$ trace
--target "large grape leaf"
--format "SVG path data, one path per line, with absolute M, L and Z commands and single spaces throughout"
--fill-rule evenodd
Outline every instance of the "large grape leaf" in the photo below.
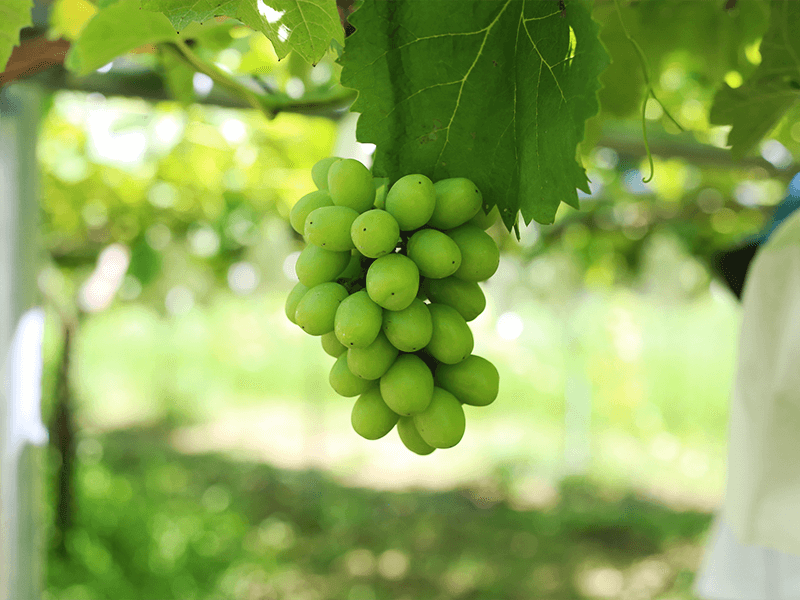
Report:
M 19 33 L 22 28 L 31 25 L 31 10 L 33 6 L 33 0 L 3 0 L 0 4 L 0 72 L 4 71 L 10 57 L 13 49 L 19 42 Z
M 115 3 L 100 9 L 81 31 L 79 38 L 72 44 L 65 61 L 67 68 L 80 74 L 87 74 L 113 60 L 113 59 L 145 44 L 162 42 L 177 39 L 178 34 L 164 15 L 140 9 L 139 0 L 120 0 Z
M 710 117 L 711 123 L 719 125 L 733 125 L 728 137 L 728 143 L 735 158 L 741 158 L 756 146 L 780 121 L 783 117 L 800 99 L 800 3 L 795 0 L 772 0 L 769 27 L 761 42 L 760 49 L 762 60 L 759 66 L 741 86 L 735 89 L 725 86 L 715 96 Z
M 377 144 L 373 171 L 378 176 L 387 176 L 393 181 L 406 173 L 422 173 L 435 180 L 455 176 L 468 177 L 480 187 L 488 207 L 497 205 L 507 226 L 512 227 L 519 209 L 525 222 L 552 223 L 561 201 L 577 207 L 577 188 L 588 191 L 586 173 L 576 158 L 576 149 L 583 136 L 585 120 L 597 112 L 598 77 L 609 61 L 598 39 L 598 29 L 583 1 L 569 1 L 563 14 L 556 3 L 537 0 L 462 0 L 455 4 L 450 0 L 367 0 L 350 17 L 356 31 L 348 40 L 342 60 L 342 83 L 359 91 L 352 110 L 361 113 L 357 129 L 358 140 Z
M 344 45 L 344 34 L 335 0 L 142 0 L 142 7 L 150 10 L 163 12 L 175 28 L 181 30 L 192 22 L 203 22 L 215 16 L 226 16 L 235 18 L 267 36 L 273 44 L 278 58 L 283 58 L 292 50 L 298 53 L 309 63 L 316 64 L 324 55 L 333 39 Z

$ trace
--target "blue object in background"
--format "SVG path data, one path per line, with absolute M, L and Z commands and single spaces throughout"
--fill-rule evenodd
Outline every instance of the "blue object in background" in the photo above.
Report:
M 725 281 L 734 294 L 740 299 L 747 271 L 751 262 L 757 251 L 759 246 L 765 242 L 787 217 L 800 207 L 800 172 L 794 176 L 789 185 L 787 197 L 777 206 L 771 221 L 760 233 L 748 238 L 741 244 L 734 248 L 715 255 L 713 259 L 713 265 L 716 271 Z

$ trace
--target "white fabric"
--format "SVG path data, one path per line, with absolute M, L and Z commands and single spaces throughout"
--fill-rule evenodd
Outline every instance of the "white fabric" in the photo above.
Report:
M 713 527 L 704 559 L 695 581 L 694 590 L 699 597 L 708 600 L 800 600 L 800 557 L 761 546 L 740 544 L 730 527 L 723 518 L 718 518 Z
M 737 370 L 731 402 L 726 493 L 695 588 L 697 594 L 710 600 L 800 600 L 800 210 L 783 222 L 756 255 L 749 269 L 744 289 L 742 322 Z

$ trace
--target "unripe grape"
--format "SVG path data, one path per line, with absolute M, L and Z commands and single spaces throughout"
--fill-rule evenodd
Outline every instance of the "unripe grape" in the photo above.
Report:
M 419 284 L 419 270 L 413 261 L 404 255 L 393 253 L 376 259 L 369 267 L 366 277 L 366 288 L 370 298 L 380 306 L 389 310 L 401 310 L 407 307 L 417 295 Z
M 324 351 L 329 355 L 335 358 L 337 358 L 347 351 L 347 348 L 340 343 L 336 337 L 334 332 L 329 332 L 321 336 L 321 343 Z
M 355 249 L 351 251 L 351 257 L 346 267 L 339 275 L 336 279 L 343 280 L 353 280 L 361 278 L 364 274 L 364 271 L 362 267 L 362 260 L 363 256 Z
M 466 321 L 472 321 L 483 312 L 486 306 L 486 299 L 482 290 L 477 282 L 467 281 L 453 277 L 441 279 L 425 279 L 422 287 L 428 298 L 433 302 L 451 306 L 457 310 Z
M 370 171 L 359 161 L 352 159 L 343 159 L 330 165 L 328 173 L 328 191 L 335 205 L 349 207 L 360 213 L 370 209 L 373 205 L 376 192 Z
M 433 303 L 429 305 L 433 326 L 432 336 L 426 350 L 429 354 L 442 363 L 453 364 L 460 362 L 470 355 L 474 346 L 474 339 L 471 331 L 465 320 L 456 309 L 446 305 Z
M 424 277 L 433 278 L 444 278 L 454 274 L 461 265 L 461 254 L 459 248 L 453 240 L 446 234 L 434 229 L 423 229 L 413 234 L 408 242 L 407 253 L 417 266 Z
M 400 311 L 391 311 L 387 310 L 383 312 L 383 331 L 393 346 L 404 352 L 415 352 L 425 347 L 430 341 L 432 334 L 432 319 L 427 305 L 416 297 L 408 307 Z
M 307 291 L 298 304 L 295 314 L 296 323 L 307 333 L 311 335 L 323 335 L 334 330 L 334 319 L 341 302 L 348 296 L 346 289 L 338 283 L 329 282 L 317 285 Z
M 467 281 L 483 281 L 490 278 L 496 271 L 499 265 L 499 249 L 491 236 L 475 225 L 466 224 L 447 232 L 449 236 L 453 239 L 460 249 L 462 258 L 461 266 L 454 274 L 454 276 Z
M 428 407 L 424 411 L 413 416 L 415 426 L 422 439 L 431 446 L 437 448 L 452 448 L 462 439 L 465 432 L 466 419 L 462 405 L 454 395 L 440 387 L 434 387 L 431 401 Z
M 435 208 L 429 221 L 429 225 L 438 229 L 450 229 L 458 226 L 466 222 L 475 216 L 482 207 L 482 195 L 473 182 L 464 178 L 450 178 L 438 181 L 434 185 L 436 196 Z
M 380 389 L 382 398 L 393 411 L 400 415 L 411 415 L 423 411 L 429 405 L 433 391 L 433 377 L 431 371 L 422 359 L 412 354 L 401 354 L 380 380 Z
M 309 244 L 301 251 L 295 267 L 295 271 L 300 282 L 310 288 L 322 283 L 333 281 L 344 271 L 351 259 L 351 252 L 334 252 Z
M 327 191 L 318 190 L 305 195 L 298 200 L 292 208 L 290 212 L 290 223 L 293 229 L 301 235 L 304 235 L 305 222 L 309 213 L 318 208 L 334 205 L 331 197 Z
M 499 211 L 496 204 L 487 215 L 482 208 L 468 223 L 472 224 L 485 230 L 492 226 L 496 222 L 499 217 Z
M 296 313 L 297 306 L 302 298 L 309 289 L 308 287 L 298 282 L 292 289 L 287 297 L 285 304 L 285 312 L 287 317 L 291 322 L 296 324 L 295 311 Z
M 374 209 L 363 213 L 356 218 L 352 225 L 350 232 L 352 241 L 357 249 L 365 256 L 372 258 L 376 258 L 393 252 L 400 238 L 400 228 L 393 216 L 384 210 Z
M 385 403 L 382 398 L 378 387 L 374 387 L 363 394 L 356 400 L 351 413 L 351 423 L 354 430 L 357 434 L 369 440 L 376 440 L 382 438 L 393 429 L 399 418 Z
M 499 388 L 499 374 L 495 366 L 488 360 L 476 355 L 471 355 L 464 360 L 454 365 L 442 364 L 437 367 L 435 373 L 435 379 L 436 385 L 450 392 L 463 403 L 475 406 L 486 406 L 494 402 L 498 394 Z
M 304 227 L 304 236 L 308 242 L 331 251 L 349 251 L 354 248 L 350 235 L 350 229 L 355 219 L 359 216 L 357 212 L 350 208 L 342 206 L 326 206 L 314 210 L 307 216 Z
M 394 216 L 398 223 L 401 230 L 406 231 L 417 229 L 427 223 L 434 211 L 436 200 L 434 185 L 428 177 L 418 174 L 411 174 L 401 178 L 389 189 L 385 202 L 385 210 Z
M 381 210 L 385 209 L 385 201 L 389 186 L 388 185 L 388 178 L 375 178 L 374 183 L 376 191 L 376 195 L 374 203 L 374 207 Z
M 400 439 L 407 449 L 419 455 L 427 455 L 433 452 L 435 448 L 426 443 L 420 435 L 414 423 L 413 417 L 400 417 L 397 423 L 397 429 Z
M 311 172 L 312 178 L 316 186 L 321 190 L 328 190 L 328 173 L 332 164 L 341 160 L 339 157 L 328 157 L 320 160 L 311 168 Z
M 345 397 L 352 397 L 360 395 L 375 386 L 375 382 L 359 378 L 350 371 L 347 365 L 347 354 L 342 354 L 337 359 L 331 369 L 329 376 L 329 383 L 336 393 Z
M 335 317 L 334 330 L 339 342 L 348 348 L 365 348 L 374 342 L 382 327 L 383 310 L 372 301 L 365 290 L 360 290 L 347 298 L 340 304 Z
M 383 333 L 379 333 L 374 342 L 365 348 L 349 347 L 347 360 L 350 371 L 359 377 L 368 380 L 375 380 L 384 375 L 394 362 L 398 354 L 398 350 L 391 344 Z

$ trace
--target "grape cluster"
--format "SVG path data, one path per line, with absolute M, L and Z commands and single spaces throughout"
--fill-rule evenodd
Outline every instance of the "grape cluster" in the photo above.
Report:
M 473 354 L 474 339 L 468 324 L 484 310 L 487 301 L 478 283 L 492 277 L 499 265 L 499 248 L 485 230 L 497 219 L 496 209 L 487 215 L 482 209 L 482 195 L 475 185 L 466 178 L 445 179 L 434 183 L 424 175 L 412 174 L 400 178 L 387 191 L 358 160 L 329 157 L 312 167 L 312 178 L 319 189 L 299 199 L 290 213 L 291 226 L 309 242 L 296 261 L 298 283 L 287 297 L 286 316 L 310 335 L 321 336 L 323 350 L 336 359 L 328 378 L 335 392 L 346 397 L 357 397 L 350 416 L 354 431 L 366 439 L 377 440 L 396 428 L 406 448 L 420 455 L 455 446 L 463 438 L 466 423 L 463 405 L 489 406 L 498 395 L 499 373 L 491 362 Z

